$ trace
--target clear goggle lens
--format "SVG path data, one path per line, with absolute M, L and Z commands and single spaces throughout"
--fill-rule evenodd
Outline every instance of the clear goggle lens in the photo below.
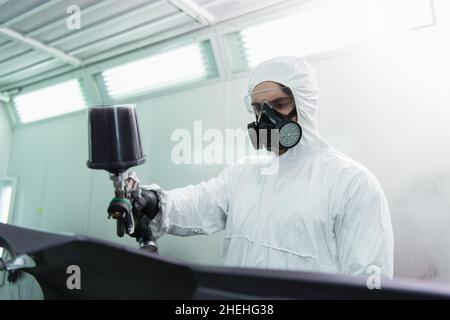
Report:
M 253 103 L 255 95 L 262 94 L 260 93 L 280 92 L 279 87 L 274 89 L 260 90 L 247 95 L 244 98 L 244 102 L 249 113 L 253 114 L 257 114 L 261 112 L 261 109 L 264 102 L 268 103 L 273 109 L 281 113 L 285 113 L 292 110 L 295 105 L 293 97 L 290 97 L 285 95 L 274 99 L 269 101 L 265 100 L 259 103 Z M 282 88 L 287 88 L 286 86 Z

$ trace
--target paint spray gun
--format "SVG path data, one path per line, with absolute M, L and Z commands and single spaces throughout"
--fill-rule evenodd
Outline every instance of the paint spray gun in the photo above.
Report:
M 135 105 L 119 105 L 115 106 L 105 106 L 89 108 L 88 113 L 89 137 L 89 159 L 86 165 L 92 169 L 100 169 L 108 171 L 114 186 L 115 196 L 109 204 L 107 211 L 108 217 L 116 220 L 117 234 L 120 238 L 126 234 L 137 239 L 140 248 L 152 252 L 157 252 L 157 244 L 150 228 L 150 223 L 158 210 L 158 198 L 155 192 L 146 192 L 144 198 L 143 191 L 139 185 L 139 178 L 135 172 L 127 172 L 130 167 L 140 165 L 145 162 L 145 156 L 142 151 L 142 147 L 136 113 Z M 145 211 L 142 203 L 145 199 Z

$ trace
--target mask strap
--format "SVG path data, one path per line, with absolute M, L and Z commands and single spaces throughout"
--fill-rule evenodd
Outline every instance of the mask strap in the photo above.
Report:
M 294 116 L 297 115 L 297 110 L 295 106 L 294 108 L 286 117 L 290 119 Z
M 271 107 L 270 103 L 264 100 L 263 105 L 266 104 L 276 113 L 288 119 L 291 119 L 292 117 L 297 115 L 297 110 L 295 106 L 294 108 L 288 115 L 284 116 L 282 115 Z M 261 114 L 258 116 L 255 111 L 255 118 L 258 123 L 262 115 L 262 111 Z

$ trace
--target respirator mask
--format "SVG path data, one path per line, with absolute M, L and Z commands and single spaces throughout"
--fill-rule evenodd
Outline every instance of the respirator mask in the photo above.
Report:
M 247 126 L 249 136 L 254 148 L 258 150 L 264 147 L 268 150 L 279 148 L 289 149 L 295 147 L 301 139 L 302 135 L 302 130 L 300 125 L 292 119 L 297 113 L 293 97 L 287 97 L 276 99 L 272 101 L 264 101 L 260 103 L 251 103 L 252 95 L 246 96 L 246 104 L 250 112 L 256 115 L 256 122 L 249 123 Z M 292 109 L 286 116 L 278 111 L 285 111 Z

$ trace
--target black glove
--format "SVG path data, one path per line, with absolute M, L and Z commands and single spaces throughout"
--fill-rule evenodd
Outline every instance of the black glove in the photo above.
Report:
M 134 192 L 131 199 L 132 207 L 132 212 L 134 217 L 135 225 L 135 232 L 129 236 L 135 237 L 139 242 L 144 236 L 143 240 L 148 241 L 147 237 L 151 235 L 150 224 L 151 220 L 155 217 L 159 210 L 159 200 L 156 191 L 139 189 Z
M 158 196 L 156 192 L 152 190 L 146 190 L 140 189 L 135 191 L 133 195 L 132 200 L 133 213 L 141 213 L 151 220 L 155 217 L 158 212 L 159 208 L 159 200 Z

